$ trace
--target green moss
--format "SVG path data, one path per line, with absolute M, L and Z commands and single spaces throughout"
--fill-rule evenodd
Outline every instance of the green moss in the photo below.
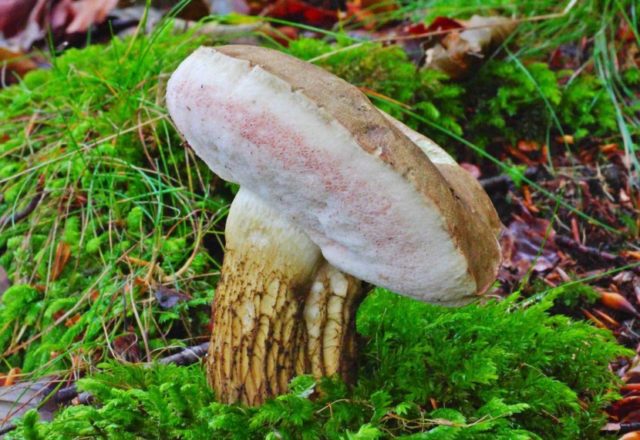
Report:
M 471 110 L 468 130 L 474 134 L 475 142 L 482 146 L 486 146 L 505 140 L 512 143 L 520 139 L 535 140 L 543 139 L 551 121 L 549 109 L 556 107 L 561 100 L 561 92 L 555 74 L 544 63 L 533 63 L 525 67 L 512 62 L 500 61 L 491 61 L 484 65 L 473 79 L 466 84 L 468 102 Z
M 106 356 L 109 352 L 99 349 L 110 338 L 130 331 L 151 333 L 159 319 L 163 321 L 162 340 L 166 344 L 172 336 L 199 333 L 208 320 L 197 300 L 211 299 L 210 286 L 215 283 L 215 260 L 201 258 L 176 281 L 194 299 L 172 315 L 149 301 L 148 287 L 133 280 L 158 280 L 164 275 L 152 265 L 162 263 L 166 272 L 185 261 L 196 240 L 194 233 L 206 224 L 209 229 L 199 234 L 213 233 L 227 200 L 224 196 L 210 198 L 212 175 L 206 166 L 195 165 L 171 124 L 164 122 L 163 93 L 168 73 L 203 40 L 192 36 L 159 32 L 149 37 L 122 40 L 115 38 L 106 46 L 91 46 L 81 50 L 70 50 L 52 61 L 53 69 L 31 72 L 21 84 L 0 91 L 0 149 L 2 156 L 0 183 L 0 212 L 20 212 L 35 198 L 42 180 L 46 195 L 27 218 L 0 231 L 0 243 L 7 244 L 0 261 L 13 280 L 29 280 L 29 293 L 15 305 L 11 291 L 2 308 L 5 325 L 0 326 L 0 351 L 31 340 L 0 365 L 0 371 L 17 365 L 26 371 L 45 366 L 51 370 L 65 369 L 72 356 L 60 356 L 61 362 L 46 364 L 51 352 Z M 148 328 L 130 330 L 135 305 Z M 71 319 L 56 323 L 56 318 L 71 310 Z M 70 257 L 66 260 L 61 243 L 69 246 Z M 122 309 L 124 292 L 134 293 L 126 296 L 128 308 Z M 27 133 L 24 120 L 32 120 L 32 129 Z
M 599 78 L 589 75 L 580 75 L 565 86 L 561 101 L 558 110 L 558 115 L 564 127 L 570 127 L 575 138 L 583 138 L 587 136 L 606 136 L 616 132 L 618 126 L 616 120 L 616 110 Z M 573 72 L 560 72 L 559 76 L 568 75 Z
M 582 73 L 565 85 L 564 83 L 573 72 L 552 70 L 546 63 L 535 61 L 523 64 L 515 60 L 492 59 L 486 63 L 469 79 L 461 83 L 453 83 L 444 74 L 430 70 L 418 69 L 399 46 L 384 46 L 373 43 L 362 43 L 350 46 L 346 43 L 329 44 L 319 40 L 303 38 L 292 42 L 288 50 L 293 55 L 306 60 L 310 60 L 362 89 L 382 109 L 445 146 L 459 147 L 450 137 L 428 124 L 420 123 L 403 111 L 403 106 L 410 106 L 413 112 L 447 132 L 461 136 L 482 147 L 515 142 L 522 139 L 545 142 L 549 133 L 573 134 L 578 139 L 587 136 L 618 135 L 615 109 L 601 81 L 591 74 Z
M 288 50 L 291 55 L 307 60 L 322 56 L 315 63 L 360 88 L 371 96 L 377 106 L 412 127 L 420 130 L 446 146 L 446 138 L 439 132 L 424 124 L 420 125 L 406 114 L 398 104 L 411 106 L 419 115 L 456 134 L 462 134 L 463 104 L 461 99 L 464 90 L 459 86 L 448 81 L 446 75 L 432 70 L 419 70 L 400 46 L 385 46 L 373 43 L 366 43 L 353 47 L 348 47 L 347 43 L 331 45 L 319 40 L 303 38 L 292 42 Z
M 27 324 L 34 319 L 33 312 L 29 307 L 39 300 L 42 296 L 34 288 L 28 285 L 18 284 L 10 287 L 4 292 L 1 299 L 0 310 L 1 321 L 5 327 L 12 322 L 21 321 L 26 321 Z
M 135 236 L 140 235 L 140 232 L 143 225 L 144 213 L 143 209 L 139 206 L 135 206 L 127 215 L 126 219 L 128 230 L 128 232 Z
M 33 413 L 24 418 L 13 438 L 39 438 L 56 439 L 81 437 L 193 439 L 219 438 L 224 439 L 281 438 L 288 439 L 388 438 L 395 437 L 417 439 L 596 439 L 605 417 L 601 408 L 613 399 L 618 380 L 607 368 L 608 361 L 630 352 L 616 345 L 609 333 L 561 316 L 549 316 L 546 311 L 555 301 L 555 293 L 536 304 L 525 306 L 512 298 L 503 302 L 469 306 L 456 310 L 427 305 L 379 289 L 367 298 L 358 313 L 357 326 L 367 342 L 361 354 L 359 380 L 355 387 L 349 388 L 336 379 L 325 378 L 317 382 L 304 375 L 291 382 L 290 393 L 276 398 L 255 409 L 217 403 L 208 388 L 201 365 L 182 367 L 156 364 L 153 368 L 110 364 L 98 374 L 80 381 L 79 389 L 92 393 L 99 405 L 68 407 L 50 423 L 36 423 Z

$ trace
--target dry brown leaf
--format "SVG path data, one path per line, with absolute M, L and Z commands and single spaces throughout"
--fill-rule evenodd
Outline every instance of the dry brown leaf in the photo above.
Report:
M 104 21 L 110 11 L 116 7 L 118 0 L 80 0 L 71 4 L 72 14 L 73 18 L 66 28 L 66 32 L 68 33 L 85 32 L 93 23 L 100 23 Z
M 171 288 L 164 286 L 158 286 L 155 290 L 154 295 L 160 307 L 166 309 L 174 307 L 178 302 L 187 300 L 191 298 L 191 296 L 187 294 Z
M 500 269 L 498 278 L 508 285 L 515 285 L 530 271 L 541 273 L 552 269 L 560 260 L 553 238 L 555 233 L 551 227 L 548 220 L 537 218 L 526 211 L 522 216 L 516 216 L 503 232 L 500 241 L 502 248 L 503 262 Z
M 456 80 L 469 74 L 472 67 L 476 65 L 493 50 L 505 41 L 508 36 L 514 31 L 517 25 L 516 21 L 508 18 L 499 16 L 485 17 L 474 15 L 469 21 L 460 21 L 464 26 L 463 30 L 455 30 L 446 34 L 443 38 L 432 47 L 426 50 L 426 59 L 424 67 L 443 71 Z
M 67 34 L 87 31 L 91 25 L 103 22 L 107 16 L 117 5 L 117 0 L 76 0 L 1 0 L 0 5 L 0 35 L 3 45 L 13 50 L 28 51 L 35 42 L 45 37 L 48 28 L 55 34 L 60 33 Z
M 128 362 L 139 362 L 142 358 L 142 357 L 138 343 L 138 339 L 135 333 L 131 332 L 119 336 L 115 338 L 112 344 L 113 346 L 113 350 L 117 357 Z
M 6 48 L 0 47 L 0 83 L 4 85 L 14 83 L 18 77 L 22 77 L 31 70 L 38 68 L 38 66 L 35 62 L 25 55 L 21 53 L 12 51 Z
M 48 394 L 54 380 L 52 377 L 45 377 L 35 381 L 26 381 L 0 387 L 0 428 L 13 419 L 22 415 L 27 411 L 33 408 L 37 408 Z M 56 406 L 52 399 L 38 409 L 40 415 L 42 420 L 51 420 Z
M 50 275 L 51 280 L 56 280 L 61 274 L 69 259 L 71 255 L 71 250 L 70 246 L 66 243 L 61 241 L 58 244 L 55 255 L 53 264 Z
M 68 328 L 72 327 L 74 325 L 80 320 L 81 316 L 79 313 L 76 313 L 76 314 L 65 321 L 64 325 Z

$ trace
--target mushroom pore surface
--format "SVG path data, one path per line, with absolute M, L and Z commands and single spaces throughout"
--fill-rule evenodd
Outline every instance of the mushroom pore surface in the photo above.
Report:
M 455 190 L 413 142 L 379 112 L 358 89 L 319 68 L 274 51 L 250 46 L 224 46 L 217 48 L 200 48 L 184 61 L 170 79 L 167 91 L 168 107 L 174 122 L 200 157 L 223 179 L 241 184 L 300 228 L 318 245 L 326 259 L 340 270 L 366 281 L 424 301 L 446 303 L 457 303 L 486 289 L 493 281 L 499 260 L 499 249 L 493 227 L 468 208 Z

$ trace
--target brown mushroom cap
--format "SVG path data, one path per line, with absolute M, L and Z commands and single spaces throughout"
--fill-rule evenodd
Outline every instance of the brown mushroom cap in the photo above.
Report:
M 385 117 L 390 121 L 424 152 L 454 190 L 457 195 L 462 199 L 475 218 L 479 221 L 484 221 L 492 230 L 495 236 L 499 237 L 504 228 L 493 205 L 491 200 L 476 178 L 459 165 L 455 161 L 445 150 L 430 139 L 412 129 L 386 113 L 382 112 Z
M 500 259 L 500 252 L 494 229 L 468 206 L 469 195 L 463 195 L 459 184 L 452 184 L 410 139 L 383 116 L 357 88 L 320 68 L 273 50 L 241 45 L 198 49 L 181 64 L 169 81 L 167 95 L 169 111 L 178 128 L 209 167 L 224 179 L 243 185 L 302 229 L 320 248 L 325 258 L 339 269 L 366 281 L 424 301 L 447 303 L 457 303 L 488 288 L 494 279 Z M 457 182 L 460 177 L 454 174 L 447 178 Z

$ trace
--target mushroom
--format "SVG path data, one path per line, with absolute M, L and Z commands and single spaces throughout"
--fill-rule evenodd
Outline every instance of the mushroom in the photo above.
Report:
M 194 150 L 219 177 L 242 185 L 230 208 L 225 230 L 226 252 L 213 306 L 213 328 L 207 366 L 209 380 L 220 401 L 254 405 L 285 391 L 291 377 L 303 373 L 350 376 L 357 348 L 353 318 L 368 282 L 423 301 L 447 305 L 464 304 L 486 291 L 494 281 L 500 259 L 497 237 L 500 224 L 492 204 L 478 183 L 437 145 L 375 108 L 359 89 L 317 67 L 273 50 L 241 45 L 200 48 L 184 60 L 168 81 L 167 102 L 172 120 Z

